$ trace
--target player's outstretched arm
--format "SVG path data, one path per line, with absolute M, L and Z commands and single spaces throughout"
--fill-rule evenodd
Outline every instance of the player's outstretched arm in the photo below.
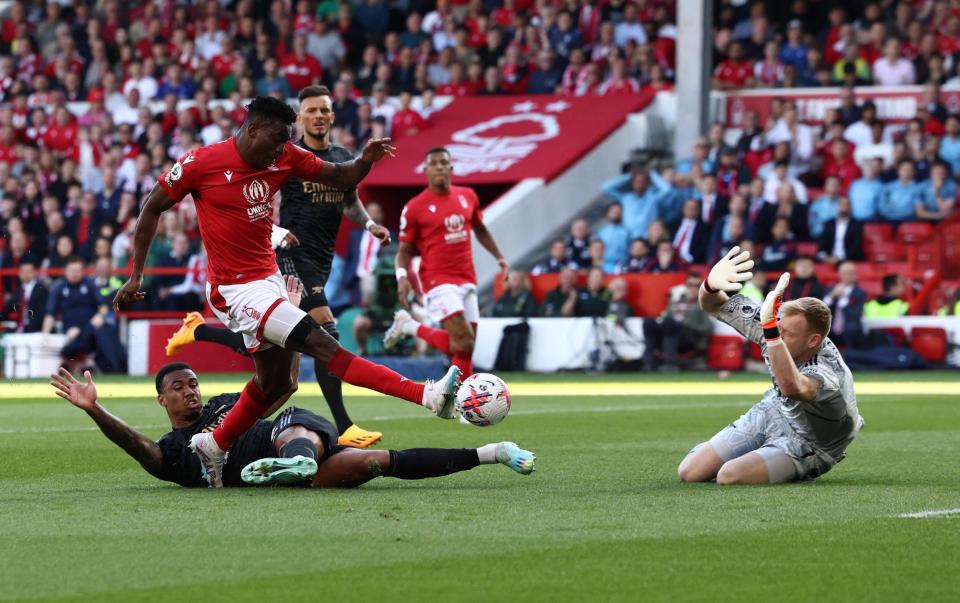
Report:
M 483 223 L 477 223 L 473 227 L 477 240 L 497 261 L 503 276 L 505 279 L 509 271 L 509 264 L 499 249 L 492 234 Z
M 389 230 L 385 227 L 374 222 L 359 198 L 355 190 L 345 194 L 344 213 L 352 222 L 363 227 L 380 240 L 381 245 L 385 246 L 390 244 L 391 240 Z
M 324 162 L 317 179 L 325 184 L 348 189 L 357 187 L 376 162 L 387 156 L 395 156 L 395 148 L 390 144 L 390 138 L 370 139 L 365 145 L 360 156 L 350 161 L 341 163 L 330 163 Z
M 59 373 L 51 375 L 51 384 L 55 389 L 55 394 L 88 413 L 104 434 L 108 438 L 132 457 L 150 474 L 159 477 L 162 469 L 162 454 L 158 445 L 148 437 L 137 431 L 120 419 L 110 413 L 98 403 L 96 387 L 88 370 L 84 374 L 85 382 L 80 382 L 66 369 L 61 368 Z
M 715 264 L 701 286 L 699 294 L 699 302 L 702 309 L 713 316 L 717 315 L 722 307 L 729 299 L 728 292 L 733 293 L 739 291 L 745 282 L 752 278 L 752 270 L 754 263 L 748 251 L 741 251 L 738 246 L 734 246 L 728 253 Z
M 130 277 L 118 291 L 113 301 L 113 309 L 118 312 L 121 304 L 127 304 L 144 299 L 145 293 L 141 289 L 143 278 L 143 272 L 150 246 L 154 237 L 161 214 L 172 207 L 177 202 L 170 198 L 165 190 L 157 183 L 146 198 L 135 228 L 133 249 L 133 265 Z
M 774 289 L 768 293 L 761 307 L 760 317 L 766 344 L 766 349 L 774 381 L 784 396 L 800 401 L 810 401 L 815 398 L 821 385 L 820 381 L 801 373 L 781 337 L 778 321 L 778 317 L 783 295 L 789 284 L 789 273 L 783 273 Z

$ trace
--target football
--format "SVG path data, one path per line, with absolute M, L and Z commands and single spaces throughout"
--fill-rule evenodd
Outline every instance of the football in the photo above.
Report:
M 456 408 L 462 419 L 476 426 L 492 426 L 503 420 L 509 412 L 511 405 L 511 397 L 506 385 L 500 378 L 495 375 L 487 373 L 476 373 L 466 378 L 457 392 Z

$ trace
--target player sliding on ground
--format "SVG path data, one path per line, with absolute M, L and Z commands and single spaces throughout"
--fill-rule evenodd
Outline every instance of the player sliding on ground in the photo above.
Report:
M 304 409 L 289 407 L 273 420 L 259 420 L 235 442 L 222 473 L 223 486 L 281 484 L 347 488 L 355 487 L 379 476 L 403 479 L 424 479 L 469 470 L 481 464 L 502 463 L 520 474 L 529 474 L 535 469 L 535 455 L 509 442 L 489 444 L 476 449 L 452 449 L 426 448 L 382 451 L 347 448 L 337 444 L 338 434 L 336 427 L 319 415 Z M 167 413 L 172 430 L 155 442 L 106 410 L 98 401 L 96 387 L 89 372 L 84 373 L 85 382 L 79 381 L 64 369 L 52 376 L 56 394 L 86 412 L 108 438 L 132 457 L 152 476 L 187 487 L 208 486 L 201 463 L 188 447 L 195 434 L 215 430 L 243 394 L 221 394 L 203 404 L 197 374 L 185 363 L 164 365 L 156 375 L 157 400 Z
M 191 449 L 199 456 L 211 486 L 220 487 L 225 456 L 240 436 L 290 391 L 294 384 L 291 375 L 297 351 L 314 357 L 318 364 L 344 381 L 425 406 L 440 418 L 454 419 L 454 397 L 461 370 L 453 366 L 438 383 L 418 384 L 386 368 L 350 354 L 312 317 L 291 302 L 271 245 L 272 197 L 291 176 L 341 189 L 355 188 L 376 161 L 394 153 L 388 139 L 372 139 L 365 146 L 360 157 L 346 163 L 328 163 L 289 141 L 297 114 L 285 102 L 269 97 L 258 97 L 249 104 L 246 119 L 236 135 L 211 146 L 187 152 L 159 178 L 157 186 L 146 196 L 135 230 L 132 274 L 114 298 L 114 307 L 144 299 L 142 286 L 144 264 L 161 215 L 190 193 L 195 201 L 201 234 L 209 254 L 208 281 L 205 294 L 218 319 L 233 331 L 243 333 L 248 351 L 252 354 L 256 371 L 231 410 L 212 432 L 196 433 L 190 443 Z
M 303 282 L 306 294 L 298 306 L 313 318 L 335 339 L 339 340 L 339 333 L 324 290 L 331 268 L 335 242 L 343 214 L 367 230 L 385 246 L 391 241 L 389 231 L 374 220 L 358 197 L 356 187 L 335 187 L 291 177 L 280 190 L 280 228 L 274 227 L 273 243 L 277 250 L 277 260 L 282 274 L 296 276 Z M 295 145 L 328 162 L 348 161 L 354 157 L 347 149 L 330 141 L 330 131 L 335 119 L 330 91 L 324 86 L 308 86 L 298 93 L 300 103 L 297 117 L 303 129 L 303 136 Z M 362 448 L 378 443 L 382 433 L 365 430 L 353 423 L 344 405 L 340 379 L 319 363 L 315 363 L 315 376 L 340 434 L 339 444 Z M 191 312 L 166 346 L 167 356 L 173 356 L 184 346 L 198 340 L 223 344 L 242 354 L 248 355 L 241 334 L 225 329 L 208 327 L 200 313 Z M 299 379 L 299 365 L 295 363 L 293 378 L 295 382 Z
M 709 440 L 695 447 L 680 464 L 678 471 L 681 481 L 692 482 L 716 480 L 718 484 L 762 484 L 812 480 L 828 471 L 845 456 L 845 450 L 865 423 L 858 412 L 852 375 L 834 344 L 827 337 L 831 323 L 831 311 L 821 300 L 808 297 L 781 303 L 790 276 L 785 272 L 761 305 L 741 295 L 734 295 L 752 275 L 753 262 L 749 253 L 735 247 L 711 269 L 700 290 L 700 305 L 706 311 L 761 346 L 764 359 L 772 375 L 773 385 L 749 411 Z
M 478 242 L 495 257 L 505 278 L 509 270 L 509 264 L 500 251 L 492 235 L 485 226 L 477 195 L 471 188 L 451 185 L 453 167 L 450 152 L 444 148 L 434 148 L 425 153 L 424 168 L 429 187 L 406 204 L 401 215 L 399 240 L 400 245 L 396 258 L 396 276 L 400 303 L 409 307 L 412 286 L 408 276 L 411 260 L 418 250 L 422 258 L 419 274 L 430 319 L 442 325 L 442 330 L 420 324 L 405 310 L 397 311 L 393 323 L 384 336 L 385 348 L 390 349 L 402 337 L 415 335 L 449 356 L 465 377 L 473 373 L 472 359 L 479 317 L 477 294 L 477 281 L 471 250 L 471 232 L 475 232 Z

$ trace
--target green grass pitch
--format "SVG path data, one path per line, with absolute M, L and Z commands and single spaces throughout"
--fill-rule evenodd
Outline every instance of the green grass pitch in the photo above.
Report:
M 711 374 L 668 376 L 505 376 L 515 396 L 512 414 L 500 425 L 487 429 L 440 421 L 403 402 L 348 390 L 348 407 L 360 425 L 384 431 L 386 447 L 468 447 L 509 438 L 538 453 L 538 471 L 526 478 L 498 465 L 443 478 L 416 482 L 381 479 L 351 492 L 278 489 L 188 490 L 153 480 L 102 435 L 82 412 L 52 395 L 44 382 L 0 384 L 0 600 L 191 601 L 569 601 L 955 601 L 960 587 L 960 515 L 900 519 L 900 514 L 960 508 L 960 376 L 956 372 L 859 375 L 859 401 L 867 425 L 843 462 L 813 484 L 742 488 L 679 484 L 675 468 L 687 450 L 739 416 L 770 382 L 761 375 L 740 375 L 723 382 Z M 99 381 L 102 404 L 153 437 L 163 433 L 165 415 L 150 395 L 151 381 L 125 378 Z M 205 397 L 240 388 L 239 377 L 210 376 L 200 379 Z M 315 384 L 304 384 L 294 403 L 325 412 Z

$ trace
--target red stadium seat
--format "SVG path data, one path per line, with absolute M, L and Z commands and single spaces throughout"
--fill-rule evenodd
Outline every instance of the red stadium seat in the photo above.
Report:
M 908 346 L 908 338 L 904 329 L 900 327 L 887 327 L 879 329 L 879 330 L 889 335 L 892 339 L 893 345 L 899 347 L 904 347 Z
M 934 230 L 933 225 L 927 222 L 905 222 L 900 225 L 897 231 L 897 239 L 904 243 L 914 243 L 922 241 L 928 238 L 932 235 Z
M 864 240 L 869 243 L 891 241 L 893 238 L 893 225 L 888 223 L 866 223 L 863 228 Z
M 872 262 L 879 263 L 887 263 L 903 261 L 907 256 L 906 247 L 902 244 L 890 241 L 885 241 L 881 242 L 873 242 L 868 251 L 869 257 Z
M 762 351 L 760 345 L 751 341 L 749 344 L 750 356 L 751 359 L 758 362 L 762 362 L 763 360 Z
M 948 344 L 947 332 L 943 329 L 938 327 L 914 327 L 911 332 L 911 347 L 916 353 L 926 360 L 933 363 L 941 363 L 946 359 Z
M 796 249 L 796 254 L 799 256 L 808 256 L 815 257 L 817 253 L 819 248 L 817 242 L 803 242 L 797 244 Z
M 715 335 L 710 338 L 708 353 L 707 363 L 710 368 L 717 370 L 740 370 L 744 367 L 743 348 L 743 339 L 737 336 L 727 335 Z

